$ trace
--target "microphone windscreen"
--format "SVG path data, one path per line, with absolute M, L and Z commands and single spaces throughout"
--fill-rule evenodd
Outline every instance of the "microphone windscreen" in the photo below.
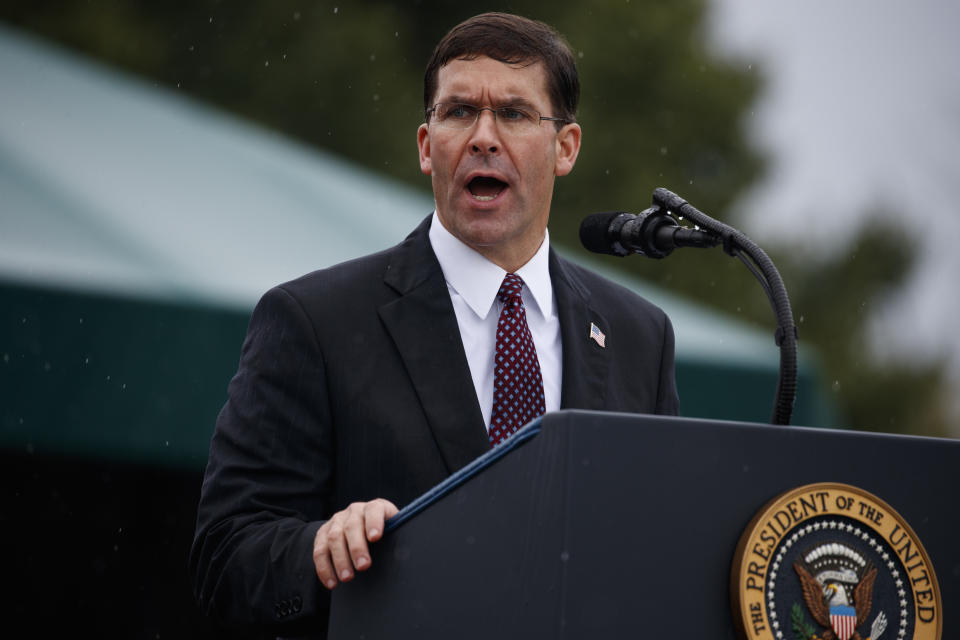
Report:
M 614 241 L 610 237 L 609 229 L 613 220 L 624 212 L 604 212 L 588 215 L 581 223 L 579 234 L 582 245 L 591 252 L 615 255 L 622 255 L 614 249 Z

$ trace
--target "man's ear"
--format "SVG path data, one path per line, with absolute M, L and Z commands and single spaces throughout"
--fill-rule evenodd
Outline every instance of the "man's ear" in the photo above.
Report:
M 555 168 L 555 176 L 564 176 L 571 172 L 574 166 L 579 153 L 582 132 L 579 124 L 575 123 L 571 123 L 566 125 L 558 132 L 556 140 L 557 150 Z
M 432 166 L 430 154 L 430 142 L 428 126 L 425 122 L 419 126 L 417 133 L 417 141 L 419 152 L 420 167 L 423 174 L 428 175 L 432 175 Z

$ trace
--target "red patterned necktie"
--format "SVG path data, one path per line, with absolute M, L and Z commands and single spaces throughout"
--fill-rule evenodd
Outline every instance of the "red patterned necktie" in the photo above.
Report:
M 532 336 L 527 322 L 521 294 L 524 283 L 517 274 L 507 273 L 497 295 L 504 305 L 498 320 L 494 372 L 493 406 L 489 436 L 492 445 L 498 445 L 529 421 L 545 413 L 545 403 L 542 376 Z

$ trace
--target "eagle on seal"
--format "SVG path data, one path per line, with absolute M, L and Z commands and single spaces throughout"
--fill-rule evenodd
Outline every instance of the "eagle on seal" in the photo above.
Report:
M 797 561 L 793 566 L 800 578 L 804 599 L 815 621 L 828 630 L 821 636 L 822 640 L 863 640 L 855 629 L 865 623 L 871 609 L 873 586 L 878 571 L 875 567 L 868 571 L 854 589 L 853 602 L 856 618 L 853 632 L 848 635 L 842 631 L 838 634 L 831 619 L 831 610 L 838 611 L 842 606 L 850 607 L 844 586 L 834 583 L 823 585 Z
M 819 640 L 863 640 L 857 629 L 866 622 L 872 606 L 874 583 L 878 573 L 877 568 L 848 546 L 834 542 L 823 544 L 809 550 L 792 565 L 799 578 L 804 600 L 815 621 L 827 629 Z M 876 640 L 886 627 L 886 616 L 881 612 L 871 629 L 871 637 L 866 640 Z

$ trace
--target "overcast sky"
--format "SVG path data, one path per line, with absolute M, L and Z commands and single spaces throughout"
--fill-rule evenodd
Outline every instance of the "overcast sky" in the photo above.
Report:
M 735 51 L 746 66 L 751 64 L 767 78 L 765 93 L 750 119 L 752 133 L 773 162 L 769 176 L 740 203 L 743 230 L 760 242 L 780 237 L 805 238 L 808 248 L 835 252 L 861 225 L 870 224 L 867 213 L 880 207 L 902 217 L 917 233 L 925 254 L 905 293 L 877 317 L 875 339 L 897 353 L 930 356 L 946 348 L 952 355 L 953 372 L 960 381 L 960 245 L 960 36 L 960 3 L 949 0 L 820 0 L 759 2 L 755 0 L 713 0 L 713 29 L 722 50 Z

